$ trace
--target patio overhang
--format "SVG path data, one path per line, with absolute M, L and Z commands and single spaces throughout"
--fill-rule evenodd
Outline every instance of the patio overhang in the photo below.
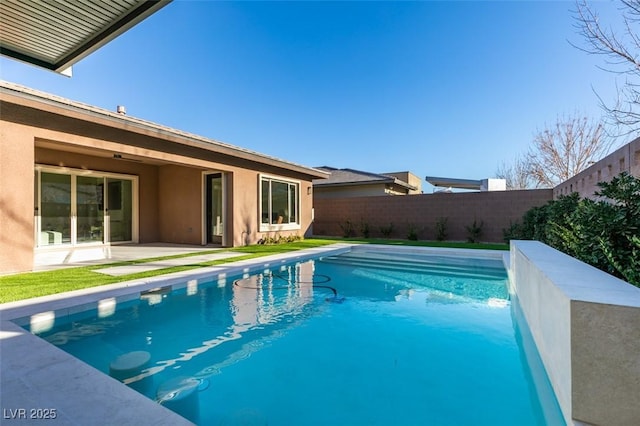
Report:
M 0 20 L 2 27 L 0 34 L 0 54 L 24 62 L 66 75 L 71 76 L 71 66 L 170 3 L 173 0 L 119 0 L 118 2 L 98 0 L 60 0 L 53 2 L 46 1 L 38 2 L 31 0 L 2 0 L 0 4 Z
M 482 186 L 482 180 L 460 179 L 456 178 L 434 177 L 428 176 L 425 178 L 427 182 L 436 187 L 442 187 L 462 189 L 475 190 L 480 190 Z

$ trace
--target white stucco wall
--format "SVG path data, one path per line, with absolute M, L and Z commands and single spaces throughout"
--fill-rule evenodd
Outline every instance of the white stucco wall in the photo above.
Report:
M 640 289 L 536 241 L 511 241 L 511 261 L 512 291 L 516 294 L 563 413 L 568 424 L 621 425 L 640 424 L 640 405 L 638 401 L 640 390 Z

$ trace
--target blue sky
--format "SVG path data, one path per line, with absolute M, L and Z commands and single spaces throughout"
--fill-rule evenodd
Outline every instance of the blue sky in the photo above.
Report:
M 423 178 L 427 175 L 477 179 L 493 177 L 500 162 L 512 159 L 527 149 L 536 131 L 554 123 L 558 116 L 577 113 L 598 119 L 602 114 L 594 89 L 605 101 L 615 98 L 615 76 L 597 68 L 604 59 L 591 56 L 569 45 L 582 43 L 572 16 L 573 2 L 230 2 L 177 0 L 75 65 L 72 79 L 4 58 L 0 59 L 0 78 L 110 110 L 125 104 L 129 115 L 180 129 L 309 166 L 347 167 L 375 172 L 410 171 Z M 615 13 L 614 5 L 599 2 L 597 8 L 607 15 Z

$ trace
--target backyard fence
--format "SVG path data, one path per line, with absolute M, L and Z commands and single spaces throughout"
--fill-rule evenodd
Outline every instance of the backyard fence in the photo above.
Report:
M 380 237 L 427 240 L 442 239 L 452 241 L 465 241 L 472 237 L 484 242 L 503 242 L 503 230 L 510 227 L 512 223 L 521 222 L 523 214 L 533 207 L 541 206 L 553 199 L 553 190 L 549 189 L 531 190 L 425 194 L 402 196 L 381 196 L 314 199 L 314 213 L 313 234 L 319 236 L 352 236 L 376 238 Z

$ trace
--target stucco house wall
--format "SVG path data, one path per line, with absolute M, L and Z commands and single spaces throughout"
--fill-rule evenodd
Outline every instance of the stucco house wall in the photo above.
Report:
M 104 209 L 104 240 L 78 244 L 79 238 L 71 236 L 71 244 L 54 239 L 53 243 L 39 242 L 43 228 L 36 229 L 41 216 L 37 209 L 39 196 L 36 175 L 44 173 L 72 176 L 71 182 L 79 182 L 80 176 L 93 176 L 107 183 L 110 176 L 132 182 L 135 230 L 131 243 L 163 242 L 189 244 L 205 244 L 206 174 L 214 174 L 222 176 L 223 190 L 222 204 L 224 221 L 222 245 L 233 246 L 254 243 L 267 234 L 310 235 L 312 219 L 311 180 L 327 176 L 324 172 L 148 122 L 60 98 L 9 83 L 1 83 L 0 88 L 0 258 L 0 274 L 31 270 L 37 262 L 57 254 L 59 260 L 79 253 L 109 245 L 106 228 L 108 208 Z M 260 178 L 286 182 L 296 188 L 298 203 L 296 222 L 287 225 L 259 223 L 261 204 Z M 78 194 L 79 184 L 71 183 L 71 193 Z M 73 195 L 66 203 L 74 207 Z
M 409 195 L 422 194 L 422 178 L 417 176 L 409 171 L 405 171 L 403 172 L 397 172 L 383 173 L 386 175 L 392 176 L 415 187 L 415 190 L 409 190 L 407 194 Z
M 0 121 L 0 271 L 28 270 L 33 262 L 33 189 L 34 175 L 33 168 L 34 148 L 33 139 L 28 129 L 23 126 Z
M 159 167 L 159 192 L 160 240 L 184 244 L 201 244 L 200 225 L 202 221 L 202 211 L 200 207 L 202 198 L 201 181 L 201 170 L 177 165 L 165 165 Z

